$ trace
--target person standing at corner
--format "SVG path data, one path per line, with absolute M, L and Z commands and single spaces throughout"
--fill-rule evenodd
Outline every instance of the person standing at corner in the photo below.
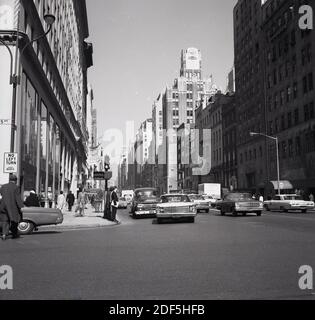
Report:
M 61 210 L 62 211 L 63 211 L 66 201 L 64 196 L 63 191 L 60 191 L 60 193 L 57 199 L 57 208 Z
M 66 200 L 68 204 L 68 211 L 71 212 L 72 212 L 72 208 L 74 204 L 75 198 L 73 193 L 71 192 L 73 191 L 69 191 L 68 195 L 67 196 Z
M 9 179 L 9 183 L 6 184 L 1 187 L 0 192 L 2 196 L 2 201 L 8 217 L 13 240 L 14 239 L 19 238 L 18 229 L 18 225 L 22 218 L 22 214 L 21 210 L 24 206 L 21 198 L 19 187 L 17 185 L 17 178 L 15 174 L 11 174 Z
M 113 187 L 113 191 L 111 193 L 111 220 L 117 223 L 121 223 L 116 219 L 116 215 L 118 206 L 118 201 L 119 201 L 117 193 L 117 186 Z

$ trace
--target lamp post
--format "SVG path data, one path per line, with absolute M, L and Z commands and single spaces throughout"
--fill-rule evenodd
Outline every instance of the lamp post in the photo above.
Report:
M 263 136 L 274 141 L 275 141 L 276 145 L 276 150 L 277 168 L 277 175 L 278 195 L 280 195 L 280 174 L 279 157 L 279 150 L 278 141 L 278 137 L 275 137 L 267 135 L 262 133 L 250 132 L 250 136 Z

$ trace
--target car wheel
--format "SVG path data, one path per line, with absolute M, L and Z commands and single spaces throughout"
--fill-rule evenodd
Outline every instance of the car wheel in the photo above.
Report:
M 242 214 L 242 216 L 246 216 L 248 214 L 246 212 Z
M 262 214 L 262 212 L 257 212 L 257 216 L 261 216 Z
M 161 224 L 163 222 L 162 218 L 157 218 L 157 220 L 156 220 L 158 224 Z
M 235 207 L 232 212 L 233 216 L 235 216 L 235 218 L 238 214 L 236 210 L 235 211 Z
M 190 217 L 188 220 L 189 223 L 194 223 L 195 222 L 195 218 L 194 217 Z
M 268 205 L 263 206 L 265 207 L 266 211 L 270 211 L 270 209 Z
M 307 213 L 307 209 L 303 209 L 302 212 L 303 213 Z
M 225 216 L 225 213 L 223 209 L 220 210 L 221 216 Z
M 29 221 L 21 221 L 18 226 L 18 229 L 19 233 L 23 235 L 30 234 L 32 233 L 35 227 L 34 223 Z
M 208 209 L 207 208 L 206 213 L 209 213 L 210 211 L 210 209 Z

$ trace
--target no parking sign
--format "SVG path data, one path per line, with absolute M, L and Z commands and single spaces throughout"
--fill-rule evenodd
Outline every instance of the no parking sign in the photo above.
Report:
M 17 153 L 4 153 L 4 167 L 3 172 L 6 173 L 17 173 L 17 169 L 18 155 Z

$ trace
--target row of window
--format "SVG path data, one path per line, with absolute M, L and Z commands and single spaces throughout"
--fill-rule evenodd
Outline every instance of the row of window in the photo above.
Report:
M 240 161 L 241 165 L 244 161 L 246 162 L 258 159 L 263 157 L 263 151 L 262 146 L 259 146 L 258 150 L 258 152 L 256 148 L 255 148 L 251 150 L 243 152 L 245 153 L 240 153 Z

